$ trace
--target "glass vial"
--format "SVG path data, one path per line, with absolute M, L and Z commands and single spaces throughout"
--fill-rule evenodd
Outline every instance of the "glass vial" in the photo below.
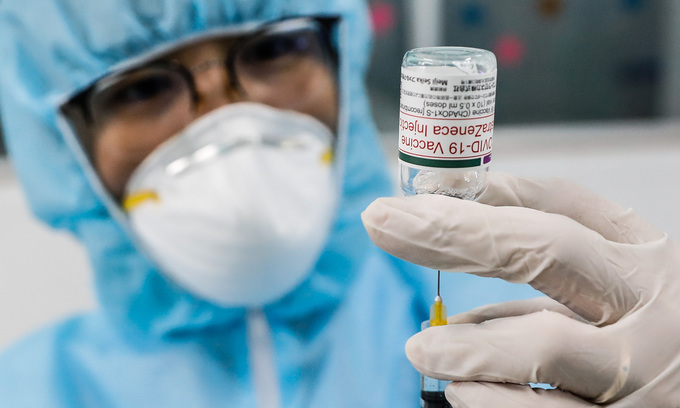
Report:
M 399 175 L 401 188 L 405 195 L 428 194 L 440 194 L 475 201 L 486 188 L 486 177 L 491 159 L 493 137 L 497 73 L 496 58 L 491 51 L 465 47 L 429 47 L 410 50 L 404 55 L 401 72 L 399 135 Z

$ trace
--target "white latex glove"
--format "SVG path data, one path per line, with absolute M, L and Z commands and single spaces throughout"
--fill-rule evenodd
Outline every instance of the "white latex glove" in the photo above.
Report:
M 434 195 L 377 199 L 361 216 L 372 240 L 387 252 L 408 261 L 442 271 L 465 272 L 530 285 L 551 297 L 486 306 L 451 318 L 448 326 L 432 327 L 413 336 L 406 344 L 407 357 L 420 372 L 429 376 L 454 381 L 445 391 L 453 407 L 486 408 L 538 407 L 543 408 L 590 407 L 661 408 L 680 407 L 680 246 L 639 217 L 573 183 L 556 179 L 537 181 L 490 173 L 490 186 L 478 203 Z M 558 390 L 534 390 L 522 383 L 550 383 Z

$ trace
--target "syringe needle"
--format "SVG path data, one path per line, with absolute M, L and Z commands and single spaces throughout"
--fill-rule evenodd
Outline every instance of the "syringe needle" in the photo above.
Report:
M 441 273 L 438 269 L 437 286 L 437 295 L 431 308 L 430 313 L 430 320 L 429 322 L 430 326 L 438 326 L 447 324 L 446 311 L 446 307 L 443 303 L 442 299 L 440 295 L 440 283 Z

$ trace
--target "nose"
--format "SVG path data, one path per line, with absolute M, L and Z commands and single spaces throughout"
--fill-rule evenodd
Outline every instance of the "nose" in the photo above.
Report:
M 233 85 L 229 73 L 222 60 L 207 60 L 191 70 L 193 75 L 198 98 L 196 109 L 199 116 L 228 104 L 242 101 L 243 99 L 239 92 Z

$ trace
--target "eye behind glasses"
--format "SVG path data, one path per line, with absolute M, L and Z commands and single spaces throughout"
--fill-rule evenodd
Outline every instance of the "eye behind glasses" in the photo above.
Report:
M 91 94 L 89 106 L 94 123 L 103 123 L 114 117 L 123 119 L 131 116 L 139 117 L 152 118 L 163 114 L 172 103 L 185 95 L 193 96 L 192 87 L 188 82 L 192 80 L 189 73 L 180 65 L 171 61 L 164 61 L 140 68 L 115 77 L 107 78 L 97 83 Z
M 288 28 L 288 30 L 276 29 L 265 31 L 242 42 L 238 48 L 235 60 L 245 68 L 273 62 L 282 58 L 315 58 L 321 60 L 325 60 L 327 56 L 323 49 L 318 25 L 311 21 L 306 24 Z

